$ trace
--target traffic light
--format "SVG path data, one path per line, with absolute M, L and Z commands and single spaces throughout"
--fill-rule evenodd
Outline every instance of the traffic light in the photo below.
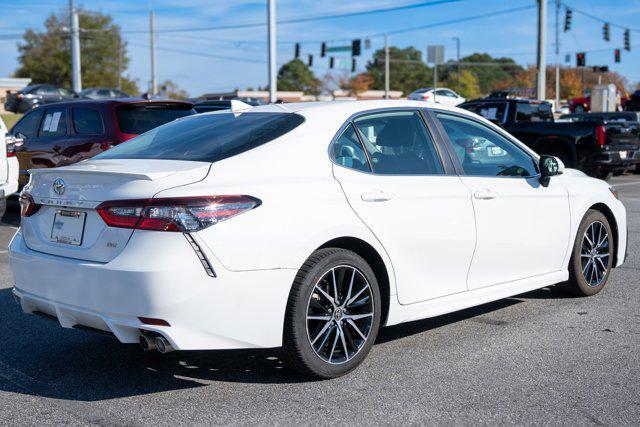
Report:
M 300 43 L 296 43 L 295 46 L 295 59 L 298 59 L 300 56 Z
M 610 41 L 610 32 L 609 23 L 604 23 L 603 28 L 603 39 L 608 42 Z
M 586 64 L 586 54 L 583 52 L 579 52 L 576 56 L 577 62 L 577 66 L 580 67 L 584 67 Z
M 616 63 L 620 63 L 621 59 L 621 54 L 620 49 L 615 49 L 614 52 L 614 60 Z
M 568 8 L 567 7 L 565 15 L 564 32 L 566 32 L 570 30 L 571 28 L 572 14 L 572 10 Z
M 629 51 L 631 50 L 630 39 L 630 30 L 628 29 L 626 29 L 624 33 L 624 48 L 625 50 Z
M 335 60 L 333 56 L 332 55 L 329 59 L 329 68 L 332 69 L 333 69 L 335 64 Z
M 313 55 L 309 54 L 308 57 L 308 66 L 311 67 L 313 66 Z
M 326 49 L 327 47 L 325 42 L 322 42 L 321 47 L 321 55 L 320 55 L 323 59 L 326 55 Z
M 352 63 L 351 72 L 355 72 L 356 70 L 356 59 L 354 58 L 352 58 Z
M 361 39 L 354 39 L 356 40 L 352 40 L 352 56 L 360 56 L 361 52 Z

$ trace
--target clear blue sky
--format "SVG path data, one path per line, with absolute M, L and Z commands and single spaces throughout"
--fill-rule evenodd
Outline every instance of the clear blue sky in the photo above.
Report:
M 157 72 L 159 81 L 171 79 L 194 96 L 207 92 L 262 86 L 267 83 L 266 27 L 260 27 L 176 33 L 162 33 L 163 29 L 194 28 L 266 21 L 266 0 L 76 0 L 82 7 L 110 14 L 124 30 L 148 30 L 148 10 L 155 10 L 158 33 Z M 302 42 L 302 54 L 314 53 L 314 70 L 320 78 L 328 72 L 328 60 L 318 58 L 321 40 L 345 40 L 479 15 L 512 8 L 533 6 L 516 12 L 391 35 L 389 44 L 401 47 L 414 46 L 424 51 L 427 44 L 444 44 L 447 59 L 455 58 L 455 44 L 451 37 L 460 37 L 462 55 L 478 52 L 511 57 L 523 65 L 535 63 L 537 13 L 534 0 L 463 0 L 431 6 L 369 15 L 278 25 L 278 64 L 292 60 L 295 40 Z M 613 25 L 609 44 L 602 39 L 602 24 L 574 11 L 572 32 L 561 34 L 561 60 L 564 65 L 564 53 L 571 53 L 571 63 L 575 65 L 575 51 L 587 51 L 588 65 L 606 65 L 624 75 L 633 83 L 640 82 L 640 32 L 631 31 L 632 52 L 622 51 L 622 64 L 613 64 L 613 49 L 623 45 L 623 30 Z M 314 16 L 414 4 L 422 0 L 278 0 L 277 14 L 279 19 Z M 27 28 L 42 29 L 45 18 L 52 12 L 59 12 L 68 6 L 68 0 L 0 0 L 0 8 L 3 18 L 0 24 L 0 34 L 20 33 Z M 565 0 L 566 4 L 620 26 L 640 29 L 640 0 Z M 145 90 L 150 79 L 149 50 L 149 35 L 143 32 L 125 34 L 132 62 L 129 72 L 138 82 L 140 88 Z M 16 40 L 0 40 L 0 77 L 11 75 L 17 66 Z M 555 0 L 549 0 L 548 63 L 554 62 Z M 357 69 L 363 69 L 365 60 L 384 43 L 382 37 L 371 37 L 371 50 L 364 50 Z M 208 57 L 204 55 L 216 55 L 244 59 L 248 61 Z M 172 51 L 171 49 L 198 53 L 203 56 Z M 565 17 L 563 10 L 560 19 L 562 25 Z M 336 41 L 328 45 L 346 44 Z

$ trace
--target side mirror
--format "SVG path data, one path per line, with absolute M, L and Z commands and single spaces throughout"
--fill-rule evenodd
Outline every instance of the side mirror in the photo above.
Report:
M 542 155 L 539 160 L 539 168 L 541 176 L 540 181 L 544 186 L 548 185 L 550 177 L 559 175 L 563 173 L 564 169 L 564 165 L 560 159 L 554 156 Z

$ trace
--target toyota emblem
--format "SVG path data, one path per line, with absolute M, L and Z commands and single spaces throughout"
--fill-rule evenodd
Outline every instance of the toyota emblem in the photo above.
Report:
M 59 178 L 57 178 L 53 183 L 53 189 L 55 193 L 59 195 L 63 195 L 65 191 L 65 183 L 63 179 Z

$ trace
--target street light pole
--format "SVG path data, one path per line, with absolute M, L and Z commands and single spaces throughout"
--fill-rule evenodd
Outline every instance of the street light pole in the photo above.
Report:
M 155 46 L 155 16 L 153 11 L 150 11 L 150 43 L 151 67 L 151 95 L 157 95 L 156 65 Z
M 537 46 L 537 82 L 536 93 L 537 99 L 542 100 L 546 99 L 546 42 L 547 20 L 547 0 L 538 0 L 538 23 Z
M 385 63 L 385 99 L 389 99 L 389 82 L 390 78 L 389 74 L 390 70 L 389 63 L 389 54 L 388 37 L 386 34 L 384 37 Z
M 561 6 L 561 0 L 556 0 L 555 32 L 555 105 L 556 111 L 559 110 L 560 98 L 560 55 L 559 24 L 559 18 Z
M 74 7 L 73 0 L 69 0 L 70 21 L 71 27 L 71 37 L 72 75 L 72 83 L 73 89 L 77 94 L 82 90 L 81 73 L 80 51 L 79 28 L 79 19 L 77 11 Z
M 269 63 L 268 67 L 269 81 L 269 102 L 272 103 L 276 102 L 277 98 L 277 88 L 276 65 L 276 0 L 268 0 L 268 39 Z
M 457 92 L 459 96 L 460 94 L 460 38 L 458 37 L 452 37 L 454 38 L 452 39 L 456 41 L 457 59 Z

